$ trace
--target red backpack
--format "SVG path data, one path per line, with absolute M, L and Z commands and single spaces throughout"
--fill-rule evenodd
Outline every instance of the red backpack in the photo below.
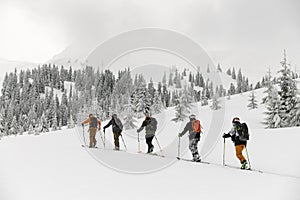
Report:
M 201 132 L 201 128 L 200 121 L 198 120 L 193 120 L 192 123 L 192 132 L 197 132 L 195 133 L 200 132 Z

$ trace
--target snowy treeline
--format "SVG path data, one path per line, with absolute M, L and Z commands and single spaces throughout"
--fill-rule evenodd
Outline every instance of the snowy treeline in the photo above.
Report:
M 55 130 L 56 129 L 66 125 L 73 126 L 72 117 L 70 117 L 72 113 L 72 88 L 70 88 L 70 94 L 67 94 L 64 85 L 64 81 L 74 81 L 75 77 L 71 67 L 68 71 L 62 67 L 60 69 L 56 66 L 45 65 L 36 69 L 17 72 L 6 74 L 3 83 L 0 100 L 0 131 L 6 135 L 17 134 L 21 134 L 25 131 L 29 131 L 29 133 L 36 133 L 49 131 L 50 127 Z M 57 91 L 63 95 L 58 96 Z
M 73 127 L 75 122 L 76 124 L 88 116 L 89 113 L 93 113 L 102 120 L 108 119 L 113 113 L 117 113 L 125 122 L 124 126 L 128 129 L 135 127 L 135 118 L 144 117 L 143 112 L 159 113 L 164 108 L 173 106 L 177 106 L 176 120 L 181 120 L 188 114 L 189 110 L 190 104 L 194 102 L 201 102 L 201 105 L 207 105 L 209 99 L 213 99 L 214 103 L 213 109 L 218 109 L 218 97 L 234 94 L 247 91 L 253 87 L 248 83 L 248 79 L 243 76 L 240 69 L 236 78 L 237 82 L 237 88 L 233 83 L 227 91 L 222 85 L 216 86 L 207 77 L 206 81 L 200 71 L 193 73 L 185 69 L 180 73 L 177 68 L 172 68 L 168 76 L 165 73 L 161 82 L 155 83 L 151 80 L 147 83 L 143 75 L 137 75 L 133 78 L 129 69 L 121 70 L 115 75 L 109 70 L 100 71 L 90 67 L 74 71 L 71 67 L 66 70 L 63 66 L 47 65 L 46 64 L 31 70 L 22 70 L 7 74 L 4 79 L 0 100 L 0 130 L 2 135 L 21 134 L 25 131 L 36 134 L 47 131 L 60 129 L 61 126 Z M 222 71 L 220 65 L 218 65 L 218 72 Z M 231 75 L 235 74 L 234 69 Z
M 300 99 L 298 95 L 298 91 L 297 86 L 295 80 L 298 76 L 294 71 L 293 73 L 288 62 L 287 61 L 286 53 L 284 51 L 284 56 L 282 61 L 280 62 L 281 68 L 279 71 L 280 76 L 277 78 L 278 88 L 274 85 L 274 81 L 272 81 L 271 73 L 269 72 L 265 79 L 265 84 L 268 89 L 264 92 L 268 95 L 262 100 L 268 110 L 265 113 L 267 116 L 264 122 L 267 128 L 274 128 L 285 127 L 300 126 Z

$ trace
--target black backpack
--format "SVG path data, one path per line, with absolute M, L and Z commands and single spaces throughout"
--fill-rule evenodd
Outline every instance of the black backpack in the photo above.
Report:
M 97 128 L 98 128 L 98 121 L 96 117 L 92 117 L 90 120 L 90 127 Z
M 249 140 L 249 134 L 248 127 L 246 123 L 244 123 L 240 124 L 237 128 L 237 129 L 239 136 L 239 140 L 241 141 L 245 141 Z
M 157 120 L 155 118 L 151 118 L 150 121 L 149 126 L 148 124 L 148 129 L 154 132 L 157 130 Z
M 123 125 L 120 119 L 116 117 L 114 119 L 116 125 L 119 129 L 121 132 L 123 129 Z

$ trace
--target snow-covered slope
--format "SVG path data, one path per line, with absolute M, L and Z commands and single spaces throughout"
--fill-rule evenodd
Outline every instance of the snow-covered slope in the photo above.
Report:
M 299 191 L 300 181 L 300 163 L 298 143 L 300 139 L 299 128 L 288 128 L 272 130 L 266 130 L 261 123 L 264 109 L 263 105 L 259 105 L 258 109 L 249 111 L 246 107 L 250 93 L 231 96 L 231 100 L 226 100 L 224 122 L 212 121 L 214 115 L 223 112 L 212 112 L 209 107 L 194 106 L 193 110 L 201 120 L 205 132 L 198 147 L 201 149 L 212 127 L 217 123 L 223 123 L 222 131 L 226 131 L 230 128 L 232 116 L 240 116 L 241 120 L 247 122 L 250 128 L 251 139 L 248 144 L 248 148 L 251 164 L 253 168 L 262 170 L 264 173 L 227 168 L 222 166 L 223 138 L 218 140 L 214 149 L 204 160 L 212 163 L 208 165 L 177 160 L 177 133 L 182 130 L 184 123 L 175 123 L 170 120 L 174 115 L 174 108 L 170 108 L 156 116 L 159 122 L 157 137 L 164 151 L 164 158 L 136 153 L 137 149 L 136 130 L 124 131 L 123 135 L 128 148 L 127 152 L 122 151 L 116 152 L 108 149 L 112 149 L 112 136 L 110 128 L 106 130 L 106 150 L 102 149 L 100 134 L 97 135 L 99 149 L 85 149 L 80 146 L 84 143 L 81 127 L 44 134 L 37 136 L 26 135 L 15 137 L 5 137 L 0 142 L 0 199 L 18 200 L 53 199 L 57 200 L 64 199 L 80 200 L 99 199 L 192 199 L 247 199 L 298 200 L 300 195 Z M 239 161 L 235 158 L 233 144 L 227 139 L 226 144 L 226 163 L 230 165 L 239 166 Z M 141 170 L 142 165 L 144 172 L 157 166 L 161 166 L 164 168 L 153 173 L 137 175 L 122 173 L 113 169 L 128 171 Z M 183 151 L 187 146 L 187 137 L 183 136 L 181 143 L 181 157 L 191 158 L 189 151 Z M 260 103 L 263 95 L 263 89 L 255 91 Z M 143 139 L 141 145 L 143 152 L 147 148 Z M 155 151 L 159 153 L 157 144 L 154 139 Z M 124 148 L 121 141 L 121 148 Z M 140 125 L 141 121 L 136 124 Z

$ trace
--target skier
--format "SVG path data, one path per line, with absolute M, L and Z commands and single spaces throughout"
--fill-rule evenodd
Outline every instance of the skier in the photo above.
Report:
M 155 135 L 155 133 L 157 129 L 157 121 L 153 116 L 152 118 L 149 112 L 145 114 L 146 117 L 141 126 L 137 131 L 138 133 L 142 131 L 144 128 L 145 126 L 145 136 L 146 142 L 148 146 L 147 154 L 148 153 L 152 153 L 154 148 L 152 141 Z
M 223 134 L 223 138 L 227 138 L 231 137 L 231 139 L 235 145 L 236 153 L 237 158 L 240 160 L 241 165 L 241 169 L 246 169 L 248 168 L 247 164 L 247 160 L 245 158 L 242 153 L 243 149 L 246 147 L 248 138 L 243 138 L 242 135 L 244 135 L 244 132 L 247 131 L 247 134 L 249 138 L 247 125 L 244 124 L 246 123 L 241 124 L 240 121 L 241 120 L 237 117 L 234 117 L 232 121 L 232 125 L 233 125 L 232 129 L 226 134 L 226 133 Z
M 201 162 L 201 160 L 198 152 L 198 148 L 197 146 L 200 139 L 201 128 L 200 121 L 195 118 L 197 117 L 193 114 L 192 113 L 189 117 L 190 121 L 187 123 L 184 129 L 181 133 L 178 134 L 179 137 L 182 137 L 188 130 L 189 132 L 189 148 L 192 154 L 193 158 L 193 160 L 191 161 L 197 162 Z
M 90 134 L 89 137 L 90 141 L 89 148 L 97 147 L 96 146 L 97 142 L 95 137 L 96 135 L 97 129 L 100 130 L 101 128 L 101 121 L 95 117 L 94 118 L 93 114 L 89 114 L 89 118 L 82 122 L 82 126 L 86 125 L 85 124 L 89 123 L 89 130 Z
M 115 146 L 114 150 L 118 150 L 120 149 L 119 144 L 119 135 L 120 137 L 123 129 L 123 126 L 121 121 L 117 116 L 117 114 L 113 114 L 111 119 L 107 125 L 103 127 L 103 131 L 105 134 L 105 129 L 112 125 L 112 129 L 114 137 L 114 142 Z

